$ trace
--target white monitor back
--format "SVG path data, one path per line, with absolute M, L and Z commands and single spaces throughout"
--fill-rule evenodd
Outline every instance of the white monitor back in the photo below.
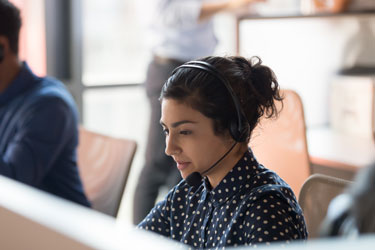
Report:
M 148 233 L 135 229 L 130 225 L 119 224 L 114 218 L 44 192 L 5 177 L 0 176 L 0 248 L 16 250 L 19 249 L 36 249 L 40 250 L 47 249 L 61 250 L 72 249 L 84 250 L 87 249 L 176 249 L 176 243 Z

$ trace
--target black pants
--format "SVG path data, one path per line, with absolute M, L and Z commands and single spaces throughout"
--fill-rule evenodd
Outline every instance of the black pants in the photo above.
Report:
M 145 85 L 148 99 L 150 104 L 151 112 L 146 150 L 145 164 L 141 172 L 136 189 L 134 198 L 133 217 L 133 223 L 137 224 L 142 221 L 154 206 L 160 187 L 165 186 L 171 188 L 181 180 L 181 176 L 174 163 L 173 159 L 165 154 L 165 137 L 160 124 L 161 112 L 161 107 L 159 99 L 161 88 L 170 75 L 174 68 L 183 63 L 181 62 L 164 60 L 162 61 L 155 59 L 149 64 L 147 73 Z

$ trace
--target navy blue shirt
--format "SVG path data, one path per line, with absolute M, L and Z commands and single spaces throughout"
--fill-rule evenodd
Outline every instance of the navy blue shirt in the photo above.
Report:
M 169 192 L 165 200 L 158 203 L 149 214 L 138 226 L 143 229 L 149 230 L 176 240 L 196 248 L 220 248 L 228 246 L 248 245 L 252 246 L 262 243 L 268 244 L 277 241 L 287 241 L 307 238 L 307 232 L 302 211 L 291 189 L 278 175 L 259 164 L 254 157 L 250 149 L 244 156 L 224 178 L 216 188 L 212 190 L 206 178 L 198 188 L 191 187 L 183 180 Z
M 84 193 L 77 166 L 76 150 L 78 143 L 78 118 L 75 103 L 63 84 L 52 78 L 39 78 L 32 73 L 27 64 L 23 63 L 21 70 L 14 81 L 12 81 L 6 90 L 0 94 L 0 174 L 56 195 L 86 206 L 90 205 Z

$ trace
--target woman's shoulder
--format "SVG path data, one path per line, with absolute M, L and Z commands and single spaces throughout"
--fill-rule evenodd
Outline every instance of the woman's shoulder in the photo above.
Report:
M 268 169 L 261 165 L 259 165 L 259 169 L 247 182 L 248 185 L 246 185 L 247 188 L 245 192 L 248 193 L 248 198 L 255 202 L 258 200 L 271 199 L 277 200 L 279 204 L 280 203 L 291 206 L 298 210 L 300 210 L 294 193 L 288 184 L 280 177 L 273 171 Z
M 264 168 L 249 181 L 250 187 L 246 190 L 247 194 L 247 203 L 249 207 L 254 207 L 256 211 L 267 211 L 267 213 L 273 214 L 278 218 L 286 219 L 298 228 L 297 232 L 302 233 L 300 237 L 305 238 L 307 234 L 302 210 L 298 203 L 296 198 L 290 186 L 284 181 L 274 172 L 263 167 Z
M 257 169 L 252 176 L 248 181 L 252 189 L 256 189 L 260 192 L 267 191 L 277 191 L 275 192 L 281 191 L 285 193 L 290 193 L 294 195 L 293 192 L 290 187 L 278 174 L 271 170 L 264 167 L 263 165 L 259 164 L 259 165 Z

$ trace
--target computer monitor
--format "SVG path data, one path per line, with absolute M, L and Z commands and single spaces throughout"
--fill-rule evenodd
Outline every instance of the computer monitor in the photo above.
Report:
M 1 176 L 0 178 L 0 249 L 53 249 L 57 250 L 76 249 L 176 249 L 176 242 L 162 238 L 153 234 L 138 230 L 129 224 L 120 223 L 114 218 L 66 200 L 52 195 L 29 186 Z M 183 245 L 178 248 L 183 249 Z

